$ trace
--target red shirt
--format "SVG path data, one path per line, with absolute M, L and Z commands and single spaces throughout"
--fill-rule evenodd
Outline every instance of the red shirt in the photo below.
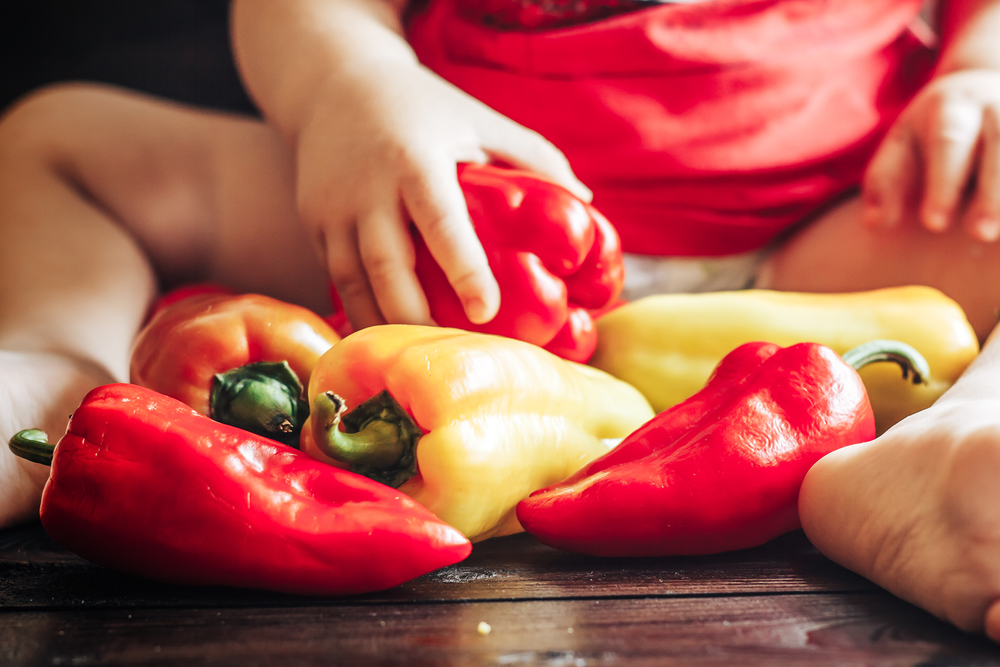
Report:
M 934 54 L 906 29 L 916 18 L 923 0 L 710 0 L 695 4 L 658 6 L 571 27 L 531 32 L 493 29 L 458 9 L 455 0 L 435 0 L 409 23 L 409 39 L 425 65 L 498 111 L 545 136 L 567 155 L 577 175 L 595 192 L 594 204 L 617 226 L 626 251 L 662 255 L 727 255 L 760 247 L 856 185 L 881 135 L 929 75 Z

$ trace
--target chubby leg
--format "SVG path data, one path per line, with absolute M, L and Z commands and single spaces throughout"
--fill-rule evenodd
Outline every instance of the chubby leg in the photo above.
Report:
M 88 389 L 107 382 L 127 380 L 130 344 L 159 286 L 194 280 L 217 281 L 242 291 L 259 291 L 316 308 L 326 307 L 326 277 L 295 213 L 292 161 L 279 138 L 262 124 L 249 119 L 194 110 L 109 88 L 71 84 L 38 92 L 17 104 L 0 119 L 0 437 L 4 442 L 20 429 L 39 426 L 57 438 L 65 428 L 67 418 Z M 48 469 L 17 459 L 4 447 L 0 448 L 0 527 L 37 516 L 38 497 Z
M 1000 334 L 991 335 L 980 356 L 953 387 L 931 407 L 904 420 L 873 441 L 852 446 L 826 456 L 808 473 L 800 497 L 800 514 L 807 535 L 824 554 L 896 594 L 969 631 L 984 631 L 1000 642 L 1000 440 Z M 762 276 L 764 286 L 779 289 L 826 292 L 859 290 L 913 283 L 935 286 L 962 304 L 982 341 L 995 327 L 1000 299 L 1000 245 L 975 241 L 959 228 L 939 235 L 914 224 L 888 230 L 868 230 L 860 220 L 860 202 L 851 199 L 791 239 L 771 259 Z

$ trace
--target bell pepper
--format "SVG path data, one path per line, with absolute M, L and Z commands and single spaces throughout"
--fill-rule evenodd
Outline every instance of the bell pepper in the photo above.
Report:
M 486 165 L 460 164 L 457 173 L 474 227 L 501 290 L 501 308 L 492 321 L 477 326 L 466 318 L 461 302 L 415 228 L 416 272 L 429 299 L 432 316 L 439 325 L 512 337 L 541 346 L 557 355 L 583 363 L 593 354 L 597 334 L 587 309 L 603 308 L 620 294 L 624 278 L 624 268 L 618 234 L 601 213 L 559 186 L 528 172 Z
M 60 544 L 93 563 L 169 583 L 248 587 L 302 594 L 351 594 L 387 588 L 468 557 L 472 544 L 402 493 L 355 474 L 321 463 L 280 443 L 213 421 L 180 402 L 136 385 L 114 384 L 93 389 L 72 416 L 66 433 L 54 447 L 42 431 L 22 431 L 9 442 L 14 453 L 52 467 L 41 501 L 40 518 L 47 533 Z
M 620 294 L 624 279 L 624 267 L 618 233 L 602 214 L 558 185 L 532 173 L 489 165 L 463 164 L 458 166 L 458 177 L 471 218 L 501 292 L 501 306 L 496 316 L 485 324 L 474 324 L 466 317 L 461 302 L 417 230 L 412 229 L 416 255 L 415 270 L 429 301 L 432 318 L 440 325 L 505 336 L 536 344 L 563 358 L 583 363 L 592 355 L 597 343 L 597 333 L 590 311 L 607 307 Z M 343 336 L 352 331 L 341 310 L 339 295 L 330 286 L 334 313 L 327 321 Z
M 218 287 L 201 285 L 182 289 L 165 295 L 136 339 L 131 356 L 130 381 L 179 400 L 212 419 L 297 446 L 299 430 L 309 411 L 304 399 L 304 388 L 317 359 L 340 338 L 321 317 L 305 308 L 265 296 L 253 294 L 237 295 Z
M 302 450 L 326 462 L 346 467 L 397 487 L 474 541 L 521 531 L 513 512 L 517 502 L 533 491 L 564 478 L 609 449 L 604 440 L 623 437 L 654 415 L 647 402 L 634 388 L 598 370 L 561 359 L 536 346 L 508 338 L 437 327 L 388 325 L 366 328 L 345 338 L 320 358 L 309 383 L 310 417 L 302 432 Z
M 590 364 L 636 386 L 659 413 L 698 392 L 720 360 L 739 344 L 763 339 L 785 347 L 799 342 L 821 342 L 840 354 L 871 339 L 894 339 L 911 345 L 925 357 L 931 370 L 927 383 L 899 388 L 896 370 L 884 364 L 869 366 L 860 371 L 870 397 L 879 434 L 906 416 L 928 407 L 954 383 L 979 351 L 977 337 L 959 305 L 935 289 L 916 285 L 845 294 L 814 294 L 752 290 L 698 294 L 655 295 L 636 300 L 604 314 L 597 320 L 598 346 Z
M 609 452 L 564 481 L 533 494 L 517 506 L 517 516 L 526 530 L 547 545 L 571 551 L 604 556 L 649 556 L 707 554 L 755 546 L 799 527 L 797 497 L 806 472 L 821 456 L 841 447 L 874 438 L 875 421 L 862 381 L 853 366 L 884 360 L 896 361 L 919 384 L 927 365 L 913 349 L 893 341 L 874 341 L 841 357 L 825 346 L 805 342 L 784 348 L 770 343 L 754 342 L 741 345 L 724 358 L 702 391 L 647 422 Z

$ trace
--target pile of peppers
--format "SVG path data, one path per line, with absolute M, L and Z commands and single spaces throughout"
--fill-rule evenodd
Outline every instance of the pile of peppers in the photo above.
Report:
M 798 527 L 797 492 L 811 464 L 835 449 L 875 437 L 877 420 L 858 369 L 876 361 L 892 361 L 920 388 L 943 373 L 935 356 L 935 376 L 919 352 L 902 342 L 878 340 L 844 353 L 816 343 L 743 343 L 722 358 L 703 387 L 657 415 L 642 391 L 602 370 L 563 359 L 534 342 L 458 328 L 391 325 L 367 328 L 341 339 L 323 319 L 309 311 L 258 295 L 237 295 L 209 285 L 170 293 L 159 302 L 133 348 L 132 383 L 100 386 L 86 397 L 57 446 L 38 431 L 24 431 L 10 442 L 16 454 L 53 466 L 40 508 L 43 525 L 56 541 L 93 562 L 166 582 L 242 586 L 305 594 L 348 594 L 387 588 L 467 557 L 474 542 L 523 530 L 556 548 L 605 556 L 703 554 L 755 546 Z M 566 318 L 545 320 L 540 312 L 497 323 L 554 336 L 544 345 L 570 359 L 590 344 L 572 334 L 573 298 L 588 306 L 618 295 L 620 254 L 587 210 L 532 252 L 504 250 L 489 255 L 502 287 L 521 284 L 524 303 L 540 303 L 547 293 Z M 471 166 L 461 172 L 483 188 L 468 201 L 490 202 L 516 219 L 485 238 L 496 240 L 526 224 L 529 198 L 510 171 Z M 592 364 L 615 367 L 606 343 L 621 339 L 621 322 L 632 322 L 640 346 L 645 326 L 662 327 L 669 318 L 636 320 L 630 304 L 600 318 L 608 332 Z M 426 286 L 451 289 L 433 277 L 418 238 L 418 271 Z M 911 299 L 925 299 L 950 313 L 948 303 L 921 288 L 901 288 Z M 689 345 L 712 346 L 704 321 Z M 433 315 L 464 316 L 456 298 Z M 530 282 L 532 271 L 562 287 L 553 291 Z M 770 299 L 770 294 L 751 292 L 714 298 Z M 841 343 L 865 328 L 842 323 Z M 963 328 L 950 322 L 950 330 L 961 344 Z M 592 241 L 573 246 L 575 232 Z M 682 334 L 659 345 L 681 345 Z M 559 201 L 546 195 L 531 206 Z M 739 319 L 748 330 L 754 318 Z

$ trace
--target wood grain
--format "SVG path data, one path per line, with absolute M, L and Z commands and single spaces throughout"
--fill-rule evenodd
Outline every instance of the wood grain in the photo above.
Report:
M 835 565 L 816 552 L 799 532 L 754 549 L 709 557 L 648 559 L 601 559 L 558 552 L 523 534 L 481 543 L 468 560 L 384 592 L 343 598 L 305 598 L 244 589 L 172 586 L 113 572 L 81 560 L 53 543 L 37 525 L 0 532 L 0 665 L 172 665 L 176 664 L 303 665 L 541 665 L 571 667 L 594 665 L 751 665 L 1000 666 L 1000 648 L 982 637 L 966 635 Z M 491 625 L 490 633 L 478 632 L 480 621 Z
M 663 596 L 832 591 L 843 592 L 873 590 L 869 582 L 837 566 L 818 553 L 800 533 L 793 533 L 756 549 L 704 557 L 612 559 L 571 554 L 546 547 L 525 534 L 490 540 L 477 545 L 470 559 L 386 591 L 346 599 L 353 604 L 392 601 L 505 600 L 580 597 Z M 138 606 L 147 605 L 164 606 L 302 604 L 304 598 L 240 589 L 202 588 L 161 584 L 101 568 L 76 557 L 52 542 L 37 524 L 0 534 L 0 605 L 5 607 Z M 342 604 L 345 599 L 313 599 L 312 604 Z
M 0 642 L 9 665 L 129 664 L 138 665 L 230 663 L 244 665 L 395 664 L 418 665 L 725 665 L 741 664 L 782 665 L 1000 665 L 1000 655 L 991 643 L 964 635 L 893 597 L 879 593 L 674 598 L 396 604 L 382 606 L 302 607 L 295 608 L 78 610 L 56 612 L 22 611 L 0 615 Z M 476 630 L 481 620 L 490 624 L 493 630 L 485 637 Z

